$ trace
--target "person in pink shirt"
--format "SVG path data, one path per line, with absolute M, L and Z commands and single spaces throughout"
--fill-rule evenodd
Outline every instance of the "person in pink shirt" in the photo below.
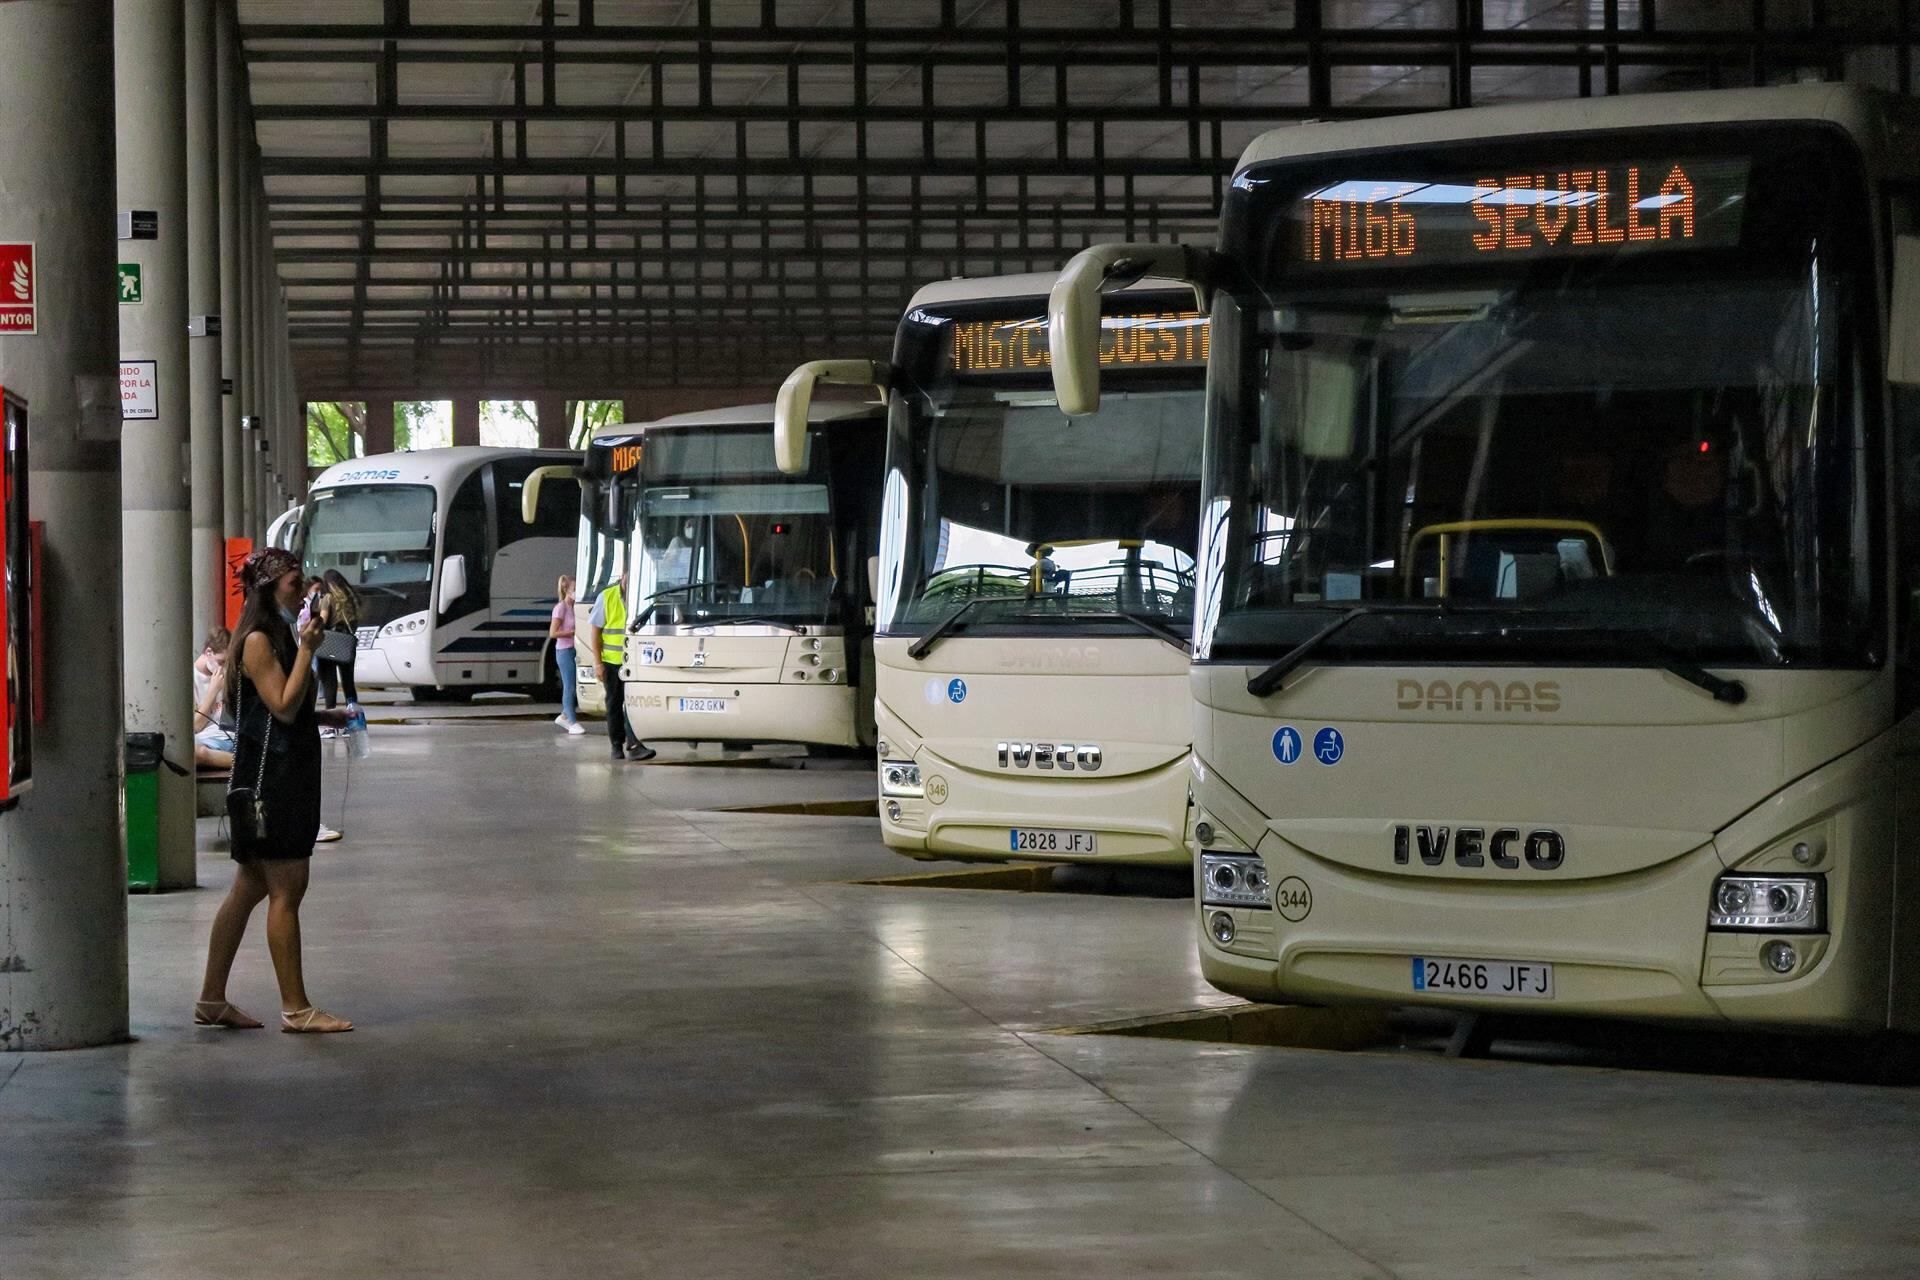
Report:
M 577 719 L 577 669 L 574 651 L 575 622 L 574 581 L 570 575 L 560 575 L 557 587 L 557 602 L 552 612 L 549 635 L 553 642 L 553 659 L 561 681 L 562 709 L 555 722 L 569 734 L 577 736 L 586 732 Z

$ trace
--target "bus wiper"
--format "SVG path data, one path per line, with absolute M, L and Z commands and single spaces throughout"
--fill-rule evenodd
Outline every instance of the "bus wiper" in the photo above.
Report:
M 684 593 L 708 587 L 714 587 L 724 585 L 716 581 L 704 581 L 702 582 L 694 582 L 671 587 L 667 587 L 656 590 L 650 598 L 657 599 L 662 596 Z
M 1743 681 L 1720 676 L 1682 657 L 1671 648 L 1656 638 L 1644 634 L 1634 637 L 1630 643 L 1647 660 L 1686 682 L 1692 684 L 1710 694 L 1715 701 L 1734 706 L 1744 703 L 1749 693 Z
M 1284 680 L 1326 642 L 1359 618 L 1366 616 L 1401 613 L 1438 614 L 1444 612 L 1444 606 L 1436 601 L 1432 606 L 1408 605 L 1362 604 L 1349 609 L 1308 637 L 1269 666 L 1249 679 L 1246 686 L 1249 693 L 1257 697 L 1265 697 L 1279 690 Z
M 1125 610 L 1117 610 L 1109 614 L 1086 614 L 1069 616 L 1091 621 L 1120 620 L 1131 624 L 1185 653 L 1191 653 L 1189 638 L 1167 624 L 1152 616 Z
M 951 630 L 960 625 L 969 614 L 983 605 L 1020 598 L 1012 596 L 982 596 L 963 602 L 947 614 L 927 632 L 912 643 L 906 651 L 908 656 L 917 661 L 923 659 L 933 646 Z
M 801 626 L 787 619 L 763 615 L 745 615 L 741 616 L 722 615 L 718 616 L 694 618 L 679 625 L 707 626 L 730 625 L 769 625 L 781 627 L 797 633 L 801 630 Z

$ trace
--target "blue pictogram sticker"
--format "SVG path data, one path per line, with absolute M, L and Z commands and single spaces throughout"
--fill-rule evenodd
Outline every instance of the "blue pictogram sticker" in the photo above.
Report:
M 964 703 L 967 695 L 967 686 L 964 680 L 956 677 L 947 685 L 947 697 L 954 704 Z
M 1299 759 L 1302 751 L 1302 742 L 1300 734 L 1291 726 L 1283 726 L 1274 733 L 1272 740 L 1272 749 L 1275 757 L 1282 765 L 1291 765 Z
M 1315 758 L 1324 765 L 1337 765 L 1344 755 L 1344 738 L 1337 729 L 1330 727 L 1323 727 L 1317 733 L 1314 740 L 1314 750 Z

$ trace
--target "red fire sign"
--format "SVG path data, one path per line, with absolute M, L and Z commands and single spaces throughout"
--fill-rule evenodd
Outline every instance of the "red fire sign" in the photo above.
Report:
M 35 299 L 37 284 L 33 242 L 0 242 L 0 334 L 34 334 L 37 329 Z

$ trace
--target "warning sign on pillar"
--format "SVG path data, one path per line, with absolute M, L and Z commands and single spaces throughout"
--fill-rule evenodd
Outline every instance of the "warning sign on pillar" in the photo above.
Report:
M 36 298 L 37 278 L 33 242 L 0 242 L 0 334 L 34 334 L 37 330 Z
M 159 416 L 156 361 L 121 361 L 119 374 L 122 415 L 123 421 L 157 420 Z

